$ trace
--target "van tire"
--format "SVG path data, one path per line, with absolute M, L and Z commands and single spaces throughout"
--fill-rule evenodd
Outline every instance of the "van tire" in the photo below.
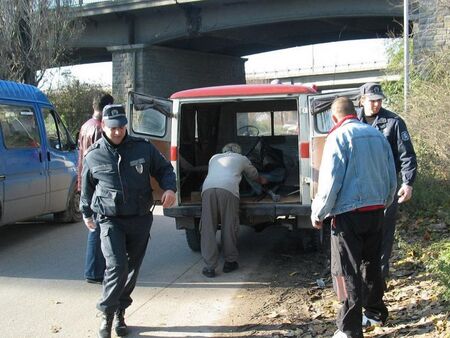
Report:
M 68 202 L 67 209 L 61 212 L 54 213 L 54 221 L 60 223 L 72 223 L 81 221 L 82 217 L 80 210 L 79 212 L 80 191 L 79 193 L 75 187 L 71 194 Z
M 320 236 L 321 230 L 313 229 L 300 229 L 301 241 L 302 247 L 304 252 L 317 252 L 321 247 Z
M 194 228 L 189 229 L 185 229 L 186 233 L 186 239 L 189 247 L 192 251 L 196 252 L 200 252 L 201 250 L 201 236 L 199 228 L 199 220 L 196 219 L 195 222 Z

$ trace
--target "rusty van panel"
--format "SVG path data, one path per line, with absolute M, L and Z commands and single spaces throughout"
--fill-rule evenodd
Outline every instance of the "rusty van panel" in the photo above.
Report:
M 313 198 L 317 192 L 319 175 L 319 171 L 322 157 L 324 147 L 326 139 L 326 135 L 317 135 L 312 138 L 312 183 L 311 198 Z
M 152 139 L 151 142 L 164 156 L 169 162 L 170 160 L 170 141 L 164 141 Z M 160 201 L 163 193 L 163 191 L 159 186 L 159 185 L 156 180 L 152 177 L 151 179 L 151 183 L 153 190 L 153 197 L 154 201 Z

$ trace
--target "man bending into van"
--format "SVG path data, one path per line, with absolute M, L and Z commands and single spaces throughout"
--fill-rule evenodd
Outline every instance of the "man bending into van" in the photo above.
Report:
M 239 224 L 239 204 L 240 200 L 239 189 L 239 184 L 242 178 L 244 171 L 248 178 L 256 181 L 261 179 L 258 175 L 258 171 L 251 163 L 249 159 L 241 154 L 241 147 L 235 143 L 229 143 L 223 147 L 223 153 L 214 155 L 209 161 L 208 172 L 207 176 L 203 184 L 202 193 L 202 211 L 200 227 L 201 235 L 201 253 L 206 265 L 202 272 L 205 276 L 210 278 L 215 277 L 215 270 L 218 264 L 219 254 L 218 246 L 216 240 L 216 233 L 218 224 L 221 224 L 221 238 L 223 253 L 225 261 L 223 268 L 223 272 L 227 273 L 236 270 L 238 267 L 237 257 L 238 259 L 237 239 Z

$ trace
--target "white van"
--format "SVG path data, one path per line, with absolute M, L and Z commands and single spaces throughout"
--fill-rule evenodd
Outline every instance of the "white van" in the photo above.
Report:
M 260 172 L 271 173 L 276 172 L 279 179 L 268 186 L 262 194 L 256 195 L 244 178 L 240 187 L 240 223 L 261 229 L 276 222 L 301 231 L 304 245 L 314 250 L 319 246 L 321 233 L 312 228 L 309 218 L 312 197 L 316 190 L 321 157 L 326 135 L 332 126 L 330 107 L 337 95 L 356 98 L 357 92 L 318 94 L 313 88 L 297 85 L 268 84 L 264 85 L 235 85 L 192 89 L 175 93 L 167 100 L 130 92 L 129 97 L 129 130 L 132 135 L 149 138 L 172 162 L 177 174 L 177 205 L 164 211 L 165 215 L 176 218 L 177 229 L 185 229 L 189 247 L 196 252 L 200 250 L 199 222 L 201 214 L 201 187 L 206 176 L 209 159 L 221 150 L 226 143 L 235 142 L 241 145 L 243 154 L 247 156 Z

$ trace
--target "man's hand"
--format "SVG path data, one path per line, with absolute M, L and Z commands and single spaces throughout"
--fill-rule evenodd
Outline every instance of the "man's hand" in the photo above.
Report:
M 161 200 L 163 208 L 167 208 L 171 207 L 174 203 L 176 199 L 174 191 L 170 190 L 166 190 L 163 194 Z
M 398 203 L 402 203 L 407 201 L 411 199 L 413 190 L 412 186 L 411 186 L 404 184 L 403 183 L 397 194 L 399 196 Z
M 269 183 L 267 178 L 263 176 L 260 176 L 259 175 L 258 180 L 261 185 L 265 185 Z
M 83 222 L 84 220 L 85 225 L 88 229 L 88 230 L 92 232 L 95 231 L 95 230 L 97 226 L 95 222 L 92 217 L 86 218 L 83 217 Z
M 323 225 L 323 221 L 321 221 L 317 220 L 315 216 L 311 215 L 311 222 L 313 227 L 320 230 L 321 229 Z

